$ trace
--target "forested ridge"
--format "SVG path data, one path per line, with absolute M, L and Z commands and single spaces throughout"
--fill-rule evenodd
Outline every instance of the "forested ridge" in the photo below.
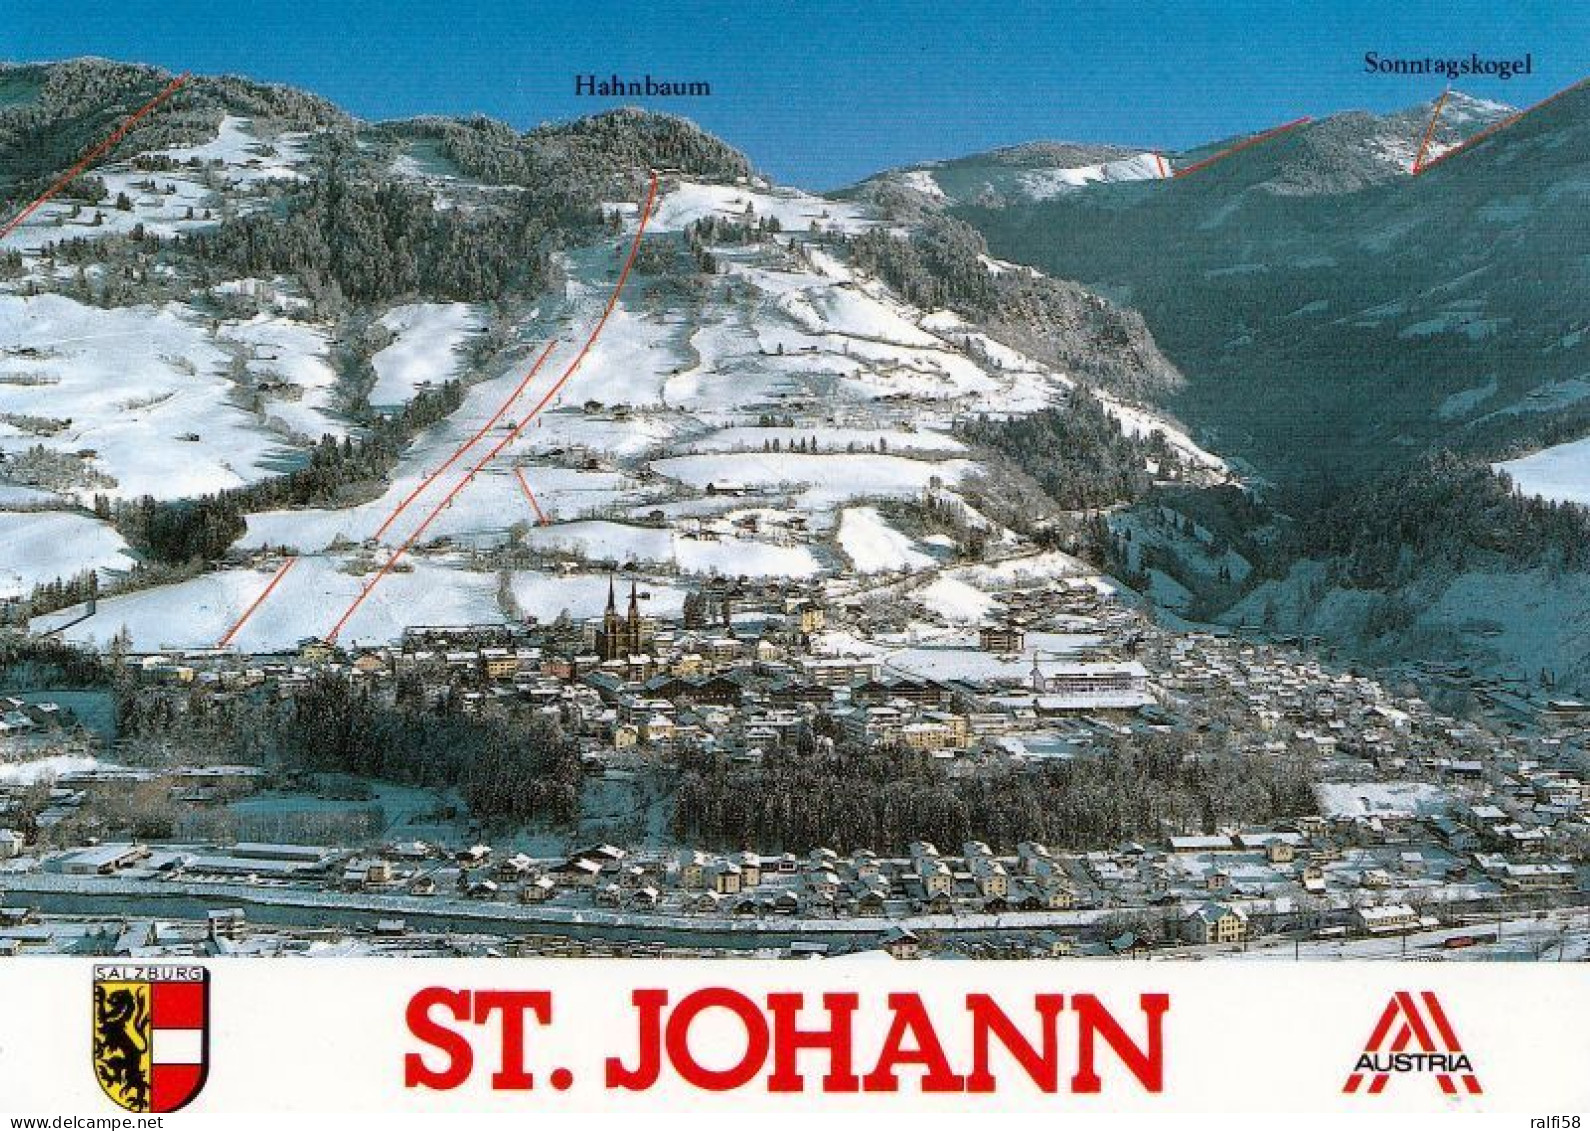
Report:
M 1337 578 L 1357 588 L 1390 588 L 1404 583 L 1434 566 L 1454 570 L 1503 564 L 1514 567 L 1546 565 L 1573 570 L 1590 569 L 1590 510 L 1576 504 L 1551 501 L 1518 492 L 1509 478 L 1476 461 L 1449 451 L 1420 458 L 1404 471 L 1349 491 L 1333 504 L 1313 513 L 1300 527 L 1297 549 L 1301 555 L 1338 558 Z
M 0 201 L 15 207 L 41 194 L 63 172 L 110 135 L 133 112 L 160 92 L 175 76 L 158 68 L 92 58 L 45 64 L 0 65 Z M 274 128 L 303 129 L 349 123 L 348 117 L 322 98 L 288 87 L 264 84 L 238 77 L 192 77 L 154 113 L 137 122 L 118 146 L 118 153 L 198 144 L 213 138 L 222 115 L 229 112 L 262 119 Z M 94 181 L 83 177 L 73 185 L 73 195 L 92 192 Z
M 151 193 L 170 192 L 158 174 L 179 169 L 217 195 L 188 210 L 187 220 L 218 221 L 196 232 L 163 236 L 139 223 L 124 233 L 48 240 L 40 249 L 49 262 L 74 268 L 28 284 L 27 295 L 44 287 L 97 306 L 179 302 L 216 314 L 265 312 L 215 288 L 217 282 L 251 277 L 306 303 L 285 316 L 334 323 L 342 409 L 362 426 L 352 440 L 323 439 L 305 452 L 305 467 L 243 487 L 180 500 L 95 498 L 94 513 L 112 521 L 151 567 L 188 567 L 219 558 L 244 530 L 246 513 L 284 507 L 347 505 L 384 480 L 409 438 L 457 409 L 464 389 L 454 381 L 423 390 L 396 415 L 373 413 L 358 385 L 372 382 L 370 319 L 382 306 L 419 299 L 502 304 L 534 299 L 561 284 L 556 252 L 609 238 L 621 224 L 610 204 L 643 194 L 648 169 L 717 181 L 749 176 L 750 165 L 740 153 L 681 118 L 636 110 L 619 110 L 523 132 L 487 119 L 431 119 L 366 126 L 312 95 L 232 77 L 192 77 L 123 138 L 114 152 L 150 176 L 133 187 Z M 0 192 L 25 200 L 37 194 L 174 78 L 158 68 L 92 60 L 0 67 Z M 313 131 L 301 143 L 309 158 L 298 177 L 257 181 L 234 191 L 206 160 L 176 161 L 154 150 L 210 142 L 225 114 L 249 118 L 249 130 L 267 149 L 284 130 Z M 411 147 L 428 145 L 486 188 L 462 184 L 444 191 L 391 173 L 392 161 Z M 60 199 L 89 226 L 131 203 L 91 173 L 76 178 Z M 54 607 L 93 595 L 93 582 L 79 576 L 39 587 L 40 605 Z M 475 367 L 509 343 L 496 325 L 470 342 Z M 21 256 L 0 258 L 0 274 L 21 271 Z
M 931 213 L 905 238 L 878 227 L 849 239 L 849 251 L 856 265 L 878 275 L 913 304 L 930 311 L 947 307 L 986 327 L 993 336 L 1079 378 L 1128 395 L 1174 387 L 1180 380 L 1173 366 L 1162 356 L 1139 315 L 1073 283 L 1021 269 L 991 270 L 986 241 L 976 229 L 953 217 Z
M 516 186 L 593 204 L 619 196 L 633 195 L 644 186 L 643 170 L 674 172 L 707 180 L 726 181 L 751 174 L 750 164 L 741 153 L 681 117 L 632 109 L 618 109 L 564 123 L 548 124 L 522 134 L 503 122 L 481 116 L 459 119 L 425 117 L 377 126 L 378 132 L 395 137 L 427 139 L 437 144 L 441 154 L 465 174 L 489 184 Z
M 372 182 L 359 176 L 343 146 L 328 144 L 334 151 L 321 156 L 315 175 L 284 197 L 278 211 L 254 213 L 226 220 L 216 230 L 177 240 L 174 245 L 213 266 L 244 276 L 268 278 L 282 274 L 298 280 L 312 299 L 333 286 L 348 300 L 366 304 L 414 295 L 459 301 L 486 301 L 516 292 L 537 293 L 548 284 L 549 250 L 567 230 L 596 230 L 602 220 L 599 208 L 552 207 L 536 196 L 516 196 L 500 209 L 473 215 L 437 207 L 433 193 L 401 182 Z
M 1177 459 L 1160 431 L 1143 438 L 1125 434 L 1096 398 L 1080 387 L 1069 394 L 1063 407 L 1044 409 L 1026 416 L 996 419 L 983 415 L 960 423 L 956 434 L 973 443 L 990 447 L 1016 462 L 1060 507 L 1077 511 L 1137 500 L 1147 493 L 1154 480 L 1148 469 L 1151 460 L 1163 471 Z

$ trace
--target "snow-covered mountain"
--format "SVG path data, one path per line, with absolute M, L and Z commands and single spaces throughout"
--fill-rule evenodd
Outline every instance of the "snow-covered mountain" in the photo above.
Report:
M 1330 542 L 1336 494 L 1450 446 L 1567 499 L 1582 488 L 1575 443 L 1590 427 L 1582 358 L 1584 93 L 1576 92 L 1414 177 L 1410 171 L 1434 107 L 1315 121 L 1177 177 L 1242 138 L 1183 153 L 1043 144 L 886 174 L 834 199 L 768 183 L 735 150 L 679 119 L 625 110 L 521 134 L 485 119 L 360 123 L 313 97 L 234 79 L 197 79 L 78 182 L 0 241 L 0 598 L 47 591 L 33 625 L 101 644 L 125 627 L 138 646 L 284 648 L 310 636 L 385 641 L 408 625 L 595 614 L 615 568 L 639 577 L 662 612 L 709 574 L 794 579 L 855 601 L 882 590 L 952 620 L 987 616 L 976 561 L 988 556 L 1055 573 L 1084 569 L 1073 557 L 1038 550 L 1018 515 L 1043 496 L 1012 460 L 968 441 L 964 422 L 1097 404 L 1123 435 L 1164 439 L 1133 471 L 1203 486 L 1227 482 L 1230 456 L 1250 482 L 1277 484 L 1282 517 L 1258 512 L 1240 494 L 1164 495 L 1115 527 L 1135 537 L 1122 565 L 1171 607 L 1344 635 L 1396 624 L 1395 645 L 1491 651 L 1500 661 L 1587 672 L 1585 649 L 1549 632 L 1538 594 L 1556 533 L 1530 533 L 1448 564 L 1365 599 L 1328 599 L 1346 571 L 1378 568 L 1398 534 L 1365 530 L 1378 555 L 1366 565 Z M 0 72 L 0 190 L 16 208 L 170 78 L 151 69 L 82 62 Z M 1507 108 L 1451 94 L 1430 136 L 1425 162 L 1507 118 Z M 1478 642 L 1464 637 L 1468 591 L 1517 612 Z M 1283 554 L 1277 531 L 1316 521 L 1320 542 Z M 87 616 L 88 574 L 107 590 Z
M 1042 202 L 954 210 L 984 234 L 994 254 L 1081 281 L 1138 309 L 1187 380 L 1165 403 L 1277 482 L 1329 473 L 1347 479 L 1439 444 L 1514 456 L 1545 437 L 1544 423 L 1581 412 L 1573 392 L 1587 365 L 1576 355 L 1583 326 L 1577 258 L 1587 232 L 1578 219 L 1585 195 L 1580 145 L 1590 134 L 1590 93 L 1581 88 L 1436 164 L 1456 143 L 1508 118 L 1506 108 L 1453 93 L 1445 101 L 1419 177 L 1410 172 L 1434 105 L 1383 117 L 1351 113 L 1307 124 L 1162 185 L 1102 185 Z M 1201 151 L 1175 157 L 1178 168 L 1203 157 Z
M 1052 200 L 1088 186 L 1167 179 L 1251 139 L 1237 135 L 1179 152 L 1132 146 L 1039 142 L 882 172 L 837 195 L 843 198 L 898 204 L 906 199 L 926 208 L 971 205 L 987 207 L 1019 206 Z M 1298 195 L 1347 192 L 1409 175 L 1422 151 L 1425 164 L 1514 113 L 1510 106 L 1452 90 L 1442 99 L 1381 115 L 1358 111 L 1332 115 L 1296 128 L 1287 147 L 1247 154 L 1250 169 L 1265 168 L 1264 183 L 1273 192 Z
M 1152 151 L 1105 145 L 1036 142 L 946 161 L 925 163 L 879 174 L 842 195 L 871 200 L 890 188 L 915 193 L 937 204 L 989 204 L 1044 200 L 1089 184 L 1122 182 L 1162 177 L 1168 172 L 1164 162 Z
M 1039 554 L 975 505 L 983 466 L 953 428 L 971 414 L 1016 415 L 1066 403 L 1076 379 L 951 311 L 919 308 L 848 262 L 847 240 L 884 225 L 876 207 L 810 195 L 756 178 L 736 153 L 681 121 L 627 111 L 522 135 L 490 122 L 433 119 L 370 125 L 233 80 L 197 80 L 173 123 L 154 114 L 91 177 L 37 210 L 0 244 L 8 265 L 0 300 L 0 597 L 88 570 L 118 593 L 35 618 L 34 627 L 102 644 L 124 629 L 138 648 L 230 645 L 264 651 L 338 633 L 342 642 L 390 640 L 407 625 L 598 613 L 613 568 L 644 578 L 655 611 L 676 610 L 693 580 L 712 575 L 808 579 L 853 591 L 879 577 L 942 593 L 964 570 L 952 540 L 891 518 L 891 504 L 932 498 L 990 539 L 1002 557 L 1032 555 L 1035 570 L 1078 570 L 1066 555 Z M 7 73 L 18 98 L 0 114 L 0 134 L 45 130 L 92 94 L 135 106 L 165 75 L 95 63 Z M 1198 474 L 1219 479 L 1224 466 L 1151 409 L 1105 394 L 1105 406 L 1131 435 L 1160 429 Z M 130 562 L 174 541 L 180 558 L 191 541 L 208 561 L 126 580 Z M 1110 326 L 1109 304 L 1089 299 L 1095 333 Z
M 1425 165 L 1514 113 L 1513 107 L 1481 99 L 1453 90 L 1444 97 L 1385 114 L 1351 111 L 1308 121 L 1275 137 L 1243 150 L 1237 158 L 1243 188 L 1260 188 L 1279 195 L 1309 196 L 1354 193 L 1369 187 L 1409 179 L 1422 152 Z M 1188 170 L 1251 139 L 1235 136 L 1173 156 L 1170 163 L 1176 170 Z M 1231 171 L 1211 164 L 1195 174 L 1220 176 Z

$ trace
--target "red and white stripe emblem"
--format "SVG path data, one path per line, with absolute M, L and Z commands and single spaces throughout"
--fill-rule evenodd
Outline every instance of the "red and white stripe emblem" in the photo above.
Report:
M 174 1112 L 194 1097 L 203 1085 L 207 1069 L 207 986 L 205 982 L 160 981 L 151 984 L 151 1019 L 150 1042 L 152 1087 L 151 1108 L 153 1112 Z
M 1422 991 L 1417 1000 L 1409 991 L 1396 991 L 1388 1003 L 1363 1049 L 1366 1054 L 1415 1052 L 1462 1054 L 1462 1046 L 1436 994 L 1431 991 Z M 1354 1071 L 1345 1081 L 1343 1092 L 1356 1094 L 1367 1078 L 1366 1094 L 1379 1094 L 1385 1089 L 1391 1075 L 1384 1071 L 1369 1073 Z M 1452 1072 L 1438 1072 L 1435 1077 L 1445 1095 L 1455 1095 L 1459 1092 Z M 1483 1092 L 1476 1075 L 1469 1072 L 1459 1074 L 1467 1094 L 1479 1095 Z

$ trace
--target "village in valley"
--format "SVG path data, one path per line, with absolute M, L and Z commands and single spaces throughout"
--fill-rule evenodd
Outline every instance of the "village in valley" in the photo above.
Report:
M 1075 285 L 997 259 L 960 228 L 926 242 L 885 201 L 821 196 L 775 185 L 683 120 L 627 110 L 522 135 L 482 120 L 363 124 L 308 96 L 226 79 L 195 82 L 190 107 L 45 206 L 0 244 L 0 955 L 531 955 L 1206 959 L 1584 960 L 1590 950 L 1590 705 L 1554 672 L 1456 659 L 1436 648 L 1396 658 L 1285 630 L 1276 609 L 1237 604 L 1271 529 L 1225 521 L 1261 506 L 1247 470 L 1202 447 L 1143 390 L 1178 378 L 1138 317 Z M 380 227 L 322 214 L 328 198 L 439 227 L 434 246 L 470 250 L 434 263 L 379 244 L 313 267 L 262 252 L 280 211 L 353 241 Z M 575 152 L 590 199 L 530 249 L 499 246 L 502 209 L 556 215 L 525 171 Z M 1112 164 L 1110 184 L 1161 177 L 1152 153 Z M 454 277 L 462 261 L 503 266 L 503 279 Z
M 47 788 L 0 786 L 11 827 L 0 834 L 1 945 L 13 953 L 350 953 L 691 954 L 1051 956 L 1395 956 L 1583 958 L 1587 785 L 1571 759 L 1590 711 L 1576 701 L 1536 701 L 1534 715 L 1463 723 L 1326 660 L 1305 641 L 1267 641 L 1250 632 L 1163 630 L 1094 577 L 1032 578 L 1011 570 L 994 622 L 975 629 L 879 624 L 859 597 L 833 599 L 818 585 L 707 583 L 686 620 L 642 613 L 646 582 L 611 580 L 607 611 L 582 623 L 413 627 L 392 647 L 341 649 L 316 640 L 291 653 L 244 656 L 216 649 L 118 657 L 140 694 L 188 711 L 199 700 L 286 696 L 327 672 L 388 700 L 407 676 L 433 701 L 452 696 L 467 715 L 523 708 L 552 719 L 577 741 L 589 784 L 640 802 L 641 820 L 535 839 L 496 841 L 458 815 L 412 810 L 360 824 L 361 795 L 283 781 L 252 765 L 97 766 L 104 745 L 53 702 L 5 702 L 8 750 L 27 743 L 68 765 Z M 983 842 L 910 844 L 907 852 L 706 850 L 646 826 L 646 783 L 666 782 L 685 746 L 748 766 L 809 741 L 819 715 L 837 738 L 922 752 L 954 778 L 1000 770 L 1036 774 L 1047 761 L 1097 754 L 1132 736 L 1220 747 L 1309 766 L 1319 811 L 1263 824 L 1188 821 L 1131 842 L 1064 849 L 1029 840 L 999 853 Z M 90 837 L 107 802 L 135 791 L 172 798 L 173 829 L 213 835 L 120 840 Z

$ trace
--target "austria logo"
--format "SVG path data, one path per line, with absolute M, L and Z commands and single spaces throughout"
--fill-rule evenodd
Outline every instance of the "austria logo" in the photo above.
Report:
M 170 1113 L 188 1105 L 202 1090 L 208 1073 L 209 975 L 203 966 L 123 964 L 94 967 L 92 1022 L 94 1071 L 100 1087 L 113 1102 L 133 1113 Z
M 1433 1075 L 1445 1095 L 1459 1095 L 1455 1078 L 1460 1078 L 1467 1094 L 1481 1095 L 1482 1087 L 1436 994 L 1429 990 L 1416 995 L 1400 990 L 1391 997 L 1342 1089 L 1346 1093 L 1381 1094 L 1393 1075 Z

